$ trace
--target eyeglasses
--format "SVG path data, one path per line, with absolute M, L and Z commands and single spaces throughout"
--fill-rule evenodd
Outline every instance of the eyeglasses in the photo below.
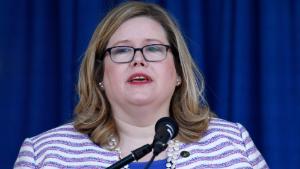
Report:
M 163 60 L 166 58 L 168 50 L 170 47 L 169 45 L 159 44 L 150 44 L 152 45 L 147 45 L 141 48 L 136 48 L 128 46 L 117 46 L 105 49 L 105 54 L 107 51 L 110 55 L 111 60 L 116 63 L 129 63 L 133 61 L 136 51 L 141 51 L 142 54 L 145 60 L 149 62 L 158 62 Z

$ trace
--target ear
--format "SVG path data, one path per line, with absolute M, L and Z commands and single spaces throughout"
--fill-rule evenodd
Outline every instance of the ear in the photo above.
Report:
M 176 85 L 176 86 L 180 86 L 182 82 L 181 76 L 178 76 L 177 74 Z
M 103 82 L 104 81 L 98 83 L 98 84 L 102 90 L 104 90 L 104 86 Z

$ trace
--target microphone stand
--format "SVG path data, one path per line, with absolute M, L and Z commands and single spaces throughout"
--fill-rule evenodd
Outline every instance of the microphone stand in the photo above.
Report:
M 147 164 L 144 169 L 148 169 L 153 162 L 155 157 L 163 151 L 168 147 L 168 144 L 165 143 L 159 140 L 158 141 L 154 139 L 154 140 L 152 144 L 153 150 L 153 154 L 150 160 Z
M 137 161 L 138 160 L 143 157 L 147 154 L 151 152 L 152 150 L 152 145 L 147 144 L 143 146 L 139 148 L 138 148 L 131 152 L 132 153 L 122 159 L 118 161 L 112 165 L 107 168 L 108 169 L 119 169 L 135 160 Z

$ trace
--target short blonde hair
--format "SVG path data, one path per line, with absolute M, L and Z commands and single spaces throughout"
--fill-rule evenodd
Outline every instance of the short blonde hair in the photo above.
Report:
M 91 140 L 100 146 L 107 147 L 109 142 L 109 138 L 113 135 L 118 138 L 118 132 L 116 128 L 115 122 L 112 116 L 110 105 L 104 93 L 99 86 L 98 83 L 102 81 L 103 75 L 103 59 L 105 50 L 110 39 L 114 32 L 119 28 L 121 24 L 130 19 L 139 16 L 144 16 L 149 17 L 160 23 L 165 30 L 174 56 L 174 61 L 177 72 L 182 80 L 181 85 L 176 88 L 172 97 L 170 108 L 170 116 L 176 120 L 179 126 L 179 132 L 177 139 L 186 142 L 191 142 L 199 140 L 204 131 L 207 129 L 209 120 L 212 114 L 210 111 L 203 94 L 204 92 L 204 80 L 193 60 L 188 49 L 183 37 L 174 20 L 169 16 L 167 12 L 157 5 L 143 2 L 126 2 L 111 10 L 96 28 L 82 62 L 80 69 L 78 84 L 79 101 L 75 109 L 75 118 L 74 125 L 77 130 L 81 132 L 89 135 Z

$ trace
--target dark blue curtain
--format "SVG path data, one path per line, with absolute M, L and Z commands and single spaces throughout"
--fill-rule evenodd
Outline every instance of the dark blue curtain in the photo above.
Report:
M 193 56 L 205 76 L 207 97 L 212 110 L 220 117 L 228 120 L 242 123 L 249 131 L 256 144 L 266 159 L 271 168 L 297 168 L 300 158 L 300 124 L 298 120 L 300 116 L 300 0 L 213 0 L 153 1 L 166 8 L 174 17 L 180 25 Z M 0 126 L 2 130 L 0 142 L 0 162 L 1 168 L 12 168 L 20 146 L 25 137 L 31 137 L 49 129 L 72 120 L 74 106 L 77 99 L 75 88 L 79 65 L 93 31 L 98 23 L 107 11 L 121 1 L 77 0 L 0 0 L 0 104 L 1 119 Z

